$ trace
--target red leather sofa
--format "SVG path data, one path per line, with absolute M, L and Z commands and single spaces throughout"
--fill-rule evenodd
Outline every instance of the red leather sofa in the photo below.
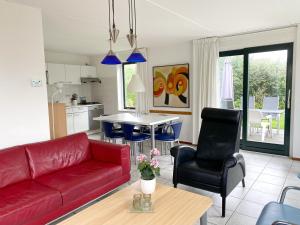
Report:
M 37 225 L 44 224 L 67 213 L 117 187 L 130 180 L 130 153 L 129 146 L 112 144 L 98 141 L 89 140 L 84 132 L 55 140 L 25 145 L 0 150 L 0 225 Z

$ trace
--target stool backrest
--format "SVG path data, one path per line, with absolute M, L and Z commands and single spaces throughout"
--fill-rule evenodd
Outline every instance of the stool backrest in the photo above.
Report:
M 134 125 L 130 124 L 122 124 L 122 128 L 124 135 L 124 136 L 126 140 L 130 140 L 132 137 L 134 130 Z
M 114 123 L 106 122 L 101 123 L 103 124 L 103 129 L 106 137 L 111 137 L 113 132 L 113 124 Z

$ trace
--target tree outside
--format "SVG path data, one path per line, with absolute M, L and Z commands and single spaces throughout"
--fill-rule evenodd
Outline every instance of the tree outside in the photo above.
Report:
M 287 50 L 277 51 L 275 57 L 273 52 L 268 53 L 270 54 L 262 53 L 249 54 L 249 96 L 255 96 L 255 108 L 259 109 L 263 109 L 263 101 L 264 97 L 271 96 L 279 96 L 279 109 L 285 109 L 286 78 L 287 62 Z M 225 57 L 231 61 L 233 73 L 234 93 L 234 107 L 242 109 L 243 83 L 243 57 L 241 54 L 240 56 L 222 57 L 220 58 L 219 63 L 220 74 L 222 75 L 224 65 Z M 281 115 L 280 128 L 283 129 L 284 127 L 284 115 L 285 114 Z M 276 123 L 277 122 L 273 121 L 274 128 L 276 128 Z M 260 56 L 259 54 L 265 54 Z M 220 75 L 220 81 L 222 78 Z
M 132 92 L 129 92 L 127 89 L 129 83 L 132 77 L 132 76 L 136 74 L 137 67 L 136 64 L 124 64 L 124 76 L 123 74 L 125 93 L 125 99 L 124 97 L 125 103 L 125 107 L 128 108 L 135 108 L 136 106 L 136 93 Z

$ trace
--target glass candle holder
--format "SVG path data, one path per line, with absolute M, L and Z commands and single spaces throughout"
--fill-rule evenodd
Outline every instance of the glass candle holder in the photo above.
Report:
M 133 208 L 138 209 L 142 208 L 141 207 L 142 194 L 141 196 L 141 194 L 134 194 L 133 197 Z
M 151 202 L 151 194 L 143 194 L 143 201 L 144 199 L 143 204 L 143 209 L 146 210 L 150 210 L 151 208 L 152 203 Z

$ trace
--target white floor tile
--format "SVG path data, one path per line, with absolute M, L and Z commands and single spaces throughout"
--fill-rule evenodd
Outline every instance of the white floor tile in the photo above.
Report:
M 283 186 L 284 185 L 276 185 L 268 183 L 258 181 L 254 183 L 252 187 L 252 190 L 256 190 L 264 193 L 278 195 L 281 193 Z
M 258 219 L 251 217 L 250 217 L 236 213 L 234 213 L 226 225 L 254 225 L 256 224 L 256 220 Z
M 230 194 L 229 196 L 234 197 L 241 199 L 243 199 L 250 189 L 251 188 L 247 188 L 247 185 L 244 189 L 244 187 L 237 186 Z
M 298 199 L 294 199 L 286 198 L 284 202 L 284 204 L 287 204 L 294 207 L 299 208 L 300 208 L 300 200 Z
M 275 176 L 285 178 L 287 175 L 289 171 L 289 169 L 279 169 L 269 168 L 265 168 L 262 173 L 263 174 Z
M 238 212 L 240 214 L 245 215 L 251 217 L 258 218 L 264 206 L 264 205 L 248 201 L 244 200 L 238 205 L 236 212 Z
M 223 219 L 222 214 L 222 209 L 221 207 L 213 206 L 208 210 L 208 222 L 218 225 L 225 225 L 229 219 L 233 212 L 234 211 L 228 210 L 226 208 L 225 216 Z
M 229 196 L 227 196 L 226 201 L 226 209 L 234 211 L 235 209 L 236 211 L 236 209 L 239 204 L 241 200 L 241 199 Z M 214 203 L 213 204 L 218 207 L 222 207 L 222 199 L 220 195 L 219 194 L 215 194 L 210 197 L 212 198 Z
M 271 175 L 266 174 L 262 173 L 264 174 L 260 175 L 257 181 L 262 182 L 269 183 L 275 185 L 282 186 L 285 182 L 286 179 L 282 177 L 279 177 Z
M 279 195 L 275 195 L 269 194 L 254 190 L 250 190 L 247 194 L 244 199 L 248 201 L 250 201 L 256 203 L 265 205 L 266 204 L 269 202 L 273 201 L 277 201 Z

